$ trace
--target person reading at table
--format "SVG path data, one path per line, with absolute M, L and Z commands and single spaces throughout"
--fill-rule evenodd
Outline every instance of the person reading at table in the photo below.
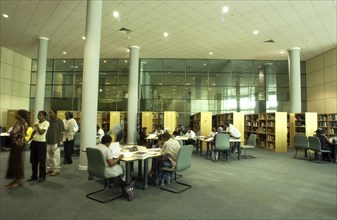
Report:
M 174 167 L 176 166 L 176 162 L 177 156 L 181 147 L 178 141 L 174 139 L 172 139 L 171 135 L 167 133 L 164 133 L 162 137 L 163 143 L 160 153 L 161 153 L 161 157 L 159 158 L 158 175 L 159 180 L 160 180 L 163 174 L 163 172 L 161 168 L 166 167 Z M 165 173 L 162 180 L 161 185 L 162 187 L 166 183 L 170 184 L 171 177 L 169 173 Z
M 138 145 L 143 145 L 141 146 L 146 145 L 147 145 L 147 143 L 146 139 L 148 135 L 147 134 L 147 127 L 142 127 L 139 133 L 139 138 Z
M 196 135 L 194 131 L 190 129 L 192 128 L 188 127 L 187 126 L 187 131 L 185 135 L 187 138 L 188 136 L 188 140 L 185 141 L 185 145 L 191 145 L 196 144 Z
M 124 156 L 123 154 L 119 154 L 119 155 L 114 154 L 114 149 L 109 147 L 112 143 L 112 137 L 109 135 L 104 135 L 101 140 L 101 143 L 96 146 L 102 153 L 105 159 L 105 166 L 107 167 L 106 172 L 114 176 L 117 176 L 124 175 L 124 170 L 122 166 L 118 163 Z M 124 176 L 122 179 L 123 179 L 124 182 Z
M 155 175 L 155 172 L 157 168 L 157 161 L 154 157 L 152 160 L 151 169 L 150 173 L 149 171 L 148 177 L 151 178 Z M 154 148 L 162 148 L 163 143 L 164 141 L 163 134 L 160 134 L 158 137 L 158 139 L 156 145 L 154 145 Z
M 236 139 L 240 139 L 241 135 L 240 131 L 232 124 L 227 121 L 224 122 L 224 123 L 226 127 L 226 128 L 225 132 L 227 133 L 232 137 Z M 241 159 L 241 153 L 240 142 L 234 142 L 233 145 L 233 149 L 231 150 L 237 149 L 238 153 L 238 159 Z

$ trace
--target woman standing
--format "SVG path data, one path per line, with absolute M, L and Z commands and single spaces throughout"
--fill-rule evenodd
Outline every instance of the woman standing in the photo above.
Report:
M 10 150 L 8 168 L 6 178 L 10 178 L 15 180 L 5 185 L 9 188 L 13 189 L 18 187 L 22 185 L 22 181 L 21 180 L 24 176 L 23 162 L 22 153 L 26 145 L 25 137 L 28 126 L 29 121 L 28 120 L 28 112 L 24 110 L 18 110 L 16 116 L 16 122 L 13 126 L 13 128 L 10 134 L 11 139 L 12 143 L 12 146 Z
M 34 181 L 38 179 L 38 166 L 39 168 L 39 182 L 43 182 L 45 180 L 46 176 L 46 149 L 47 145 L 46 138 L 46 130 L 47 132 L 49 126 L 49 122 L 47 121 L 46 120 L 46 112 L 44 111 L 39 111 L 38 116 L 38 122 L 35 123 L 33 129 L 33 133 L 31 137 L 32 140 L 31 147 L 30 161 L 32 165 L 32 174 L 31 178 L 27 180 L 29 182 Z

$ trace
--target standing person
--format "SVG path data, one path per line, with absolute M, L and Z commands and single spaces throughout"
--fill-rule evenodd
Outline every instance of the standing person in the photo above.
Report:
M 59 174 L 60 170 L 60 147 L 58 146 L 62 145 L 62 134 L 64 130 L 64 125 L 61 119 L 57 118 L 57 114 L 56 110 L 50 110 L 48 113 L 49 120 L 49 124 L 50 124 L 46 134 L 47 148 L 47 170 L 46 174 L 50 174 L 51 176 L 55 176 Z
M 176 162 L 177 156 L 181 147 L 178 141 L 174 139 L 172 139 L 171 135 L 165 132 L 162 136 L 163 144 L 160 153 L 161 153 L 161 157 L 159 159 L 159 168 L 158 172 L 159 176 L 158 177 L 160 180 L 163 174 L 162 168 L 165 167 L 170 167 L 174 168 L 176 166 Z M 171 177 L 167 174 L 168 175 L 164 175 L 160 186 L 164 186 L 165 182 L 170 184 L 170 179 Z
M 236 139 L 240 139 L 241 135 L 240 131 L 232 124 L 227 121 L 225 121 L 224 124 L 226 127 L 226 128 L 225 132 L 229 134 L 232 137 Z M 234 142 L 233 147 L 235 149 L 237 149 L 238 153 L 238 159 L 241 159 L 241 153 L 240 142 Z
M 32 140 L 30 148 L 31 148 L 30 161 L 32 165 L 32 174 L 31 178 L 27 180 L 29 182 L 34 181 L 38 179 L 38 166 L 39 168 L 39 182 L 43 182 L 45 180 L 46 176 L 46 148 L 47 144 L 46 139 L 46 133 L 48 129 L 49 125 L 49 123 L 46 119 L 46 115 L 47 115 L 45 111 L 39 111 L 38 116 L 38 122 L 35 123 L 33 127 L 33 132 L 31 138 Z
M 8 188 L 13 189 L 18 187 L 22 185 L 22 181 L 20 180 L 24 177 L 23 160 L 22 153 L 26 144 L 25 136 L 29 121 L 28 120 L 28 112 L 24 110 L 18 110 L 15 117 L 16 121 L 10 134 L 10 136 L 12 143 L 9 156 L 8 167 L 6 175 L 6 178 L 15 179 L 6 185 Z
M 139 133 L 139 139 L 138 144 L 141 145 L 147 145 L 147 139 L 146 141 L 147 133 L 147 127 L 142 127 Z
M 64 126 L 63 140 L 64 146 L 64 164 L 72 164 L 72 157 L 74 145 L 74 136 L 75 134 L 78 130 L 78 126 L 76 121 L 73 117 L 73 116 L 72 112 L 69 112 L 69 111 L 65 113 L 65 119 L 63 120 Z
M 103 129 L 99 127 L 101 126 L 97 125 L 96 134 L 96 135 L 99 140 L 99 144 L 100 143 L 102 138 L 105 134 Z

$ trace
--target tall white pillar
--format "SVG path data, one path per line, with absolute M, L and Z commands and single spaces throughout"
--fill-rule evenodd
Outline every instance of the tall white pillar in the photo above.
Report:
M 301 101 L 302 103 L 301 94 L 301 80 L 300 59 L 300 48 L 298 47 L 293 47 L 295 48 L 288 49 L 288 56 L 289 76 L 289 80 L 290 100 L 290 112 L 293 113 L 299 113 L 302 111 L 301 108 Z
M 140 48 L 137 46 L 131 46 L 130 49 L 130 62 L 129 75 L 128 96 L 128 111 L 127 116 L 128 120 L 127 141 L 128 144 L 133 144 L 137 143 L 137 120 L 138 98 L 138 87 L 139 70 L 138 72 L 139 64 L 139 52 Z
M 87 159 L 86 154 L 81 150 L 87 147 L 92 147 L 96 145 L 96 137 L 97 115 L 98 90 L 99 70 L 100 48 L 101 28 L 102 6 L 102 0 L 87 0 L 86 29 L 86 37 L 84 51 L 83 77 L 82 92 L 81 126 L 80 147 L 81 145 L 79 170 L 87 170 Z
M 38 57 L 37 64 L 37 70 L 36 91 L 35 97 L 34 114 L 34 122 L 35 120 L 36 122 L 38 113 L 40 110 L 44 110 L 45 89 L 46 74 L 47 58 L 48 45 L 49 39 L 45 37 L 39 37 Z

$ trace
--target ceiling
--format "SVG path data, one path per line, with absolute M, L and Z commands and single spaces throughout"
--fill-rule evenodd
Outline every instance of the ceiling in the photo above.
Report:
M 140 58 L 183 58 L 283 60 L 287 59 L 287 49 L 295 47 L 301 47 L 301 60 L 307 60 L 331 49 L 336 47 L 336 0 L 260 1 L 191 1 L 157 0 L 135 1 L 127 0 L 121 1 L 103 0 L 101 47 L 101 58 L 128 58 L 127 47 L 135 45 L 140 47 Z M 86 1 L 54 0 L 0 0 L 1 20 L 1 46 L 7 48 L 31 58 L 36 58 L 38 49 L 38 37 L 46 37 L 50 39 L 48 50 L 48 58 L 83 58 L 84 42 L 86 15 Z M 130 34 L 117 31 L 123 27 L 131 30 Z M 221 10 L 226 4 L 229 8 L 229 12 L 225 14 Z M 113 10 L 119 11 L 119 19 L 113 17 Z M 253 36 L 253 30 L 258 30 L 259 34 Z M 163 32 L 168 32 L 168 38 L 163 37 Z M 2 13 L 9 14 L 8 18 L 3 18 Z M 276 43 L 264 43 L 271 39 Z M 213 55 L 208 54 L 213 51 Z

